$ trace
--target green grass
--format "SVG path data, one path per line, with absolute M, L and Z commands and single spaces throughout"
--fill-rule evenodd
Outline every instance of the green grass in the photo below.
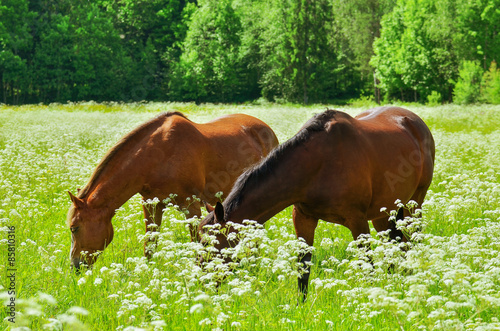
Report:
M 228 270 L 216 263 L 218 270 L 210 271 L 198 269 L 195 256 L 201 247 L 191 243 L 180 212 L 170 209 L 164 214 L 159 251 L 149 264 L 143 257 L 143 218 L 139 197 L 135 196 L 119 210 L 114 218 L 115 238 L 99 259 L 91 272 L 78 276 L 70 272 L 69 263 L 70 232 L 65 223 L 70 203 L 67 192 L 83 187 L 102 156 L 123 135 L 160 111 L 179 110 L 186 113 L 193 121 L 204 122 L 224 114 L 240 112 L 256 116 L 269 124 L 282 142 L 292 136 L 312 115 L 326 109 L 323 105 L 303 107 L 292 105 L 204 105 L 167 103 L 99 104 L 90 102 L 67 105 L 0 107 L 0 298 L 7 301 L 7 226 L 16 226 L 16 324 L 11 324 L 5 311 L 1 311 L 2 328 L 28 327 L 32 329 L 67 330 L 86 329 L 93 330 L 132 329 L 161 330 L 335 330 L 500 329 L 500 132 L 500 106 L 406 106 L 421 116 L 428 124 L 436 140 L 436 163 L 434 180 L 423 207 L 425 228 L 416 245 L 402 258 L 393 247 L 373 234 L 373 265 L 364 263 L 362 254 L 351 244 L 351 234 L 346 228 L 321 221 L 317 230 L 309 296 L 306 303 L 297 305 L 296 275 L 297 271 L 296 255 L 303 245 L 295 239 L 289 207 L 267 222 L 264 229 L 246 228 L 248 242 L 236 252 L 244 259 L 236 269 Z M 227 278 L 218 289 L 215 284 L 224 272 Z M 340 108 L 354 115 L 364 109 Z M 389 262 L 395 266 L 394 272 L 387 272 L 386 267 Z

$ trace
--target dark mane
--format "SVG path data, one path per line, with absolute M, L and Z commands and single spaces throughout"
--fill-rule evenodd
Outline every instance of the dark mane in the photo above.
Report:
M 255 185 L 274 171 L 282 159 L 296 148 L 309 140 L 312 134 L 323 131 L 327 123 L 338 115 L 338 111 L 329 109 L 324 112 L 313 116 L 293 137 L 277 147 L 263 160 L 254 166 L 248 169 L 240 175 L 226 199 L 225 214 L 228 214 L 238 206 L 243 199 L 245 190 Z
M 102 159 L 94 171 L 89 181 L 83 189 L 79 190 L 77 197 L 82 199 L 86 197 L 90 190 L 94 185 L 105 168 L 106 166 L 116 155 L 131 139 L 137 135 L 145 134 L 153 126 L 160 126 L 167 118 L 175 115 L 180 116 L 186 119 L 188 118 L 185 115 L 179 112 L 176 111 L 172 112 L 165 112 L 158 115 L 152 119 L 136 128 L 132 131 L 119 140 L 120 141 L 113 146 Z

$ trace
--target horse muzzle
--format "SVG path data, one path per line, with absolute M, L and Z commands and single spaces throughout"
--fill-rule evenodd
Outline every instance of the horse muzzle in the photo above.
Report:
M 71 261 L 71 268 L 77 275 L 80 274 L 81 265 L 83 264 L 83 261 L 78 258 L 72 258 Z

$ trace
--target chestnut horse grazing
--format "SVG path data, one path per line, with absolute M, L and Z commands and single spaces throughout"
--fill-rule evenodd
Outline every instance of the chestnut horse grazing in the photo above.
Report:
M 217 201 L 215 194 L 220 191 L 227 193 L 243 170 L 267 155 L 279 143 L 274 132 L 263 122 L 251 116 L 239 114 L 225 116 L 205 124 L 195 124 L 179 112 L 168 112 L 160 115 L 137 128 L 123 138 L 106 154 L 95 170 L 88 183 L 76 196 L 70 193 L 72 204 L 69 210 L 67 221 L 72 234 L 72 240 L 70 256 L 72 264 L 77 270 L 83 261 L 90 265 L 95 261 L 95 253 L 104 249 L 113 240 L 113 228 L 111 220 L 116 210 L 135 194 L 140 193 L 145 200 L 157 197 L 160 201 L 153 212 L 145 206 L 146 232 L 152 223 L 160 227 L 162 214 L 165 205 L 162 201 L 172 194 L 177 194 L 179 206 L 188 210 L 190 217 L 201 216 L 200 203 L 196 201 L 186 202 L 186 198 L 195 195 L 201 199 L 213 203 Z M 145 243 L 145 255 L 150 257 L 151 253 L 148 243 L 154 244 L 154 240 Z M 196 233 L 196 229 L 191 229 L 192 239 Z
M 350 229 L 355 240 L 362 234 L 369 234 L 369 219 L 378 232 L 390 230 L 391 237 L 406 240 L 393 222 L 389 222 L 387 213 L 381 212 L 381 207 L 391 207 L 398 198 L 404 203 L 414 199 L 420 206 L 432 181 L 435 151 L 434 140 L 427 126 L 416 114 L 398 107 L 383 107 L 365 111 L 354 118 L 344 112 L 329 110 L 310 119 L 296 135 L 281 145 L 254 167 L 245 171 L 238 179 L 223 204 L 217 203 L 216 207 L 202 221 L 199 226 L 200 239 L 206 230 L 203 226 L 218 223 L 223 227 L 229 222 L 240 223 L 245 219 L 254 220 L 262 224 L 286 207 L 293 205 L 293 220 L 297 237 L 303 238 L 308 245 L 313 245 L 314 233 L 319 219 L 343 225 Z M 299 291 L 306 297 L 309 277 L 311 254 L 307 253 L 300 259 L 307 272 L 299 278 Z M 225 235 L 218 234 L 216 249 L 236 245 L 234 241 L 228 241 Z M 398 220 L 404 217 L 402 208 L 398 213 Z

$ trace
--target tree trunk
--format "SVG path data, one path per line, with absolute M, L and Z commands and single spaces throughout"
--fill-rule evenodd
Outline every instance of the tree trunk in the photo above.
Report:
M 378 81 L 376 77 L 376 73 L 374 71 L 373 75 L 374 81 L 374 95 L 375 101 L 379 106 L 380 104 L 380 89 L 378 87 Z

